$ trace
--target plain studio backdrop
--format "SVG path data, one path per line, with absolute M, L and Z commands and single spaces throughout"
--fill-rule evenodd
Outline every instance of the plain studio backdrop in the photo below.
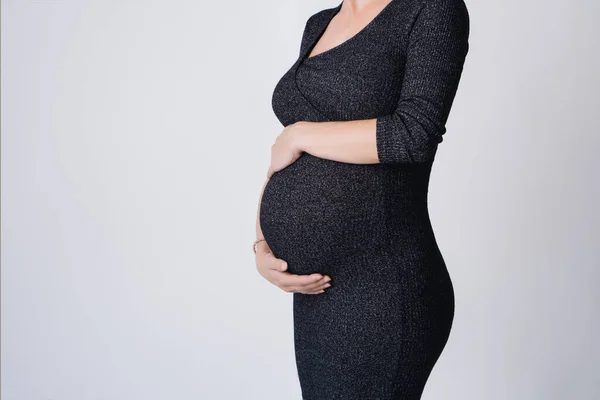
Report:
M 293 351 L 292 297 L 264 280 L 256 271 L 252 250 L 258 199 L 269 163 L 270 146 L 283 129 L 270 108 L 273 86 L 297 58 L 304 23 L 314 12 L 340 4 L 338 0 L 262 1 L 3 0 L 2 5 L 2 121 L 1 396 L 6 400 L 301 399 Z M 432 224 L 456 289 L 456 313 L 451 337 L 426 386 L 423 400 L 591 400 L 600 398 L 599 292 L 600 268 L 600 120 L 600 24 L 600 1 L 508 0 L 497 2 L 466 0 L 471 19 L 470 51 L 445 135 L 433 167 L 429 196 Z

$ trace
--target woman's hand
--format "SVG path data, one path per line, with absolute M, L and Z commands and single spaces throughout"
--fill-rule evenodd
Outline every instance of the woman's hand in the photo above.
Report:
M 264 278 L 286 292 L 292 293 L 294 292 L 306 294 L 316 294 L 323 293 L 325 289 L 331 285 L 329 282 L 331 277 L 317 273 L 306 275 L 302 275 L 292 274 L 286 271 L 287 267 L 287 263 L 283 260 L 276 258 L 270 250 L 266 242 L 262 241 L 257 246 L 256 261 L 256 265 L 259 272 Z
M 303 152 L 298 145 L 298 138 L 302 121 L 286 126 L 281 134 L 277 138 L 271 149 L 271 163 L 267 173 L 267 178 L 270 178 L 274 172 L 280 171 L 290 165 L 298 159 Z

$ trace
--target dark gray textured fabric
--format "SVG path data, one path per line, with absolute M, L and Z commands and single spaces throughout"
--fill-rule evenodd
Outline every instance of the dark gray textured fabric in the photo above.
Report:
M 376 143 L 380 163 L 364 165 L 338 162 L 319 158 L 305 153 L 293 164 L 273 175 L 264 190 L 259 215 L 263 235 L 276 256 L 288 262 L 289 272 L 303 274 L 318 272 L 331 276 L 333 285 L 320 295 L 294 294 L 294 341 L 297 367 L 304 400 L 419 399 L 429 375 L 447 342 L 454 316 L 454 297 L 453 286 L 430 223 L 427 201 L 430 172 L 458 86 L 468 49 L 469 17 L 463 0 L 392 0 L 364 29 L 340 45 L 309 58 L 308 55 L 342 5 L 317 12 L 308 19 L 301 42 L 299 57 L 274 88 L 272 104 L 276 116 L 284 126 L 299 121 L 342 121 L 376 118 Z

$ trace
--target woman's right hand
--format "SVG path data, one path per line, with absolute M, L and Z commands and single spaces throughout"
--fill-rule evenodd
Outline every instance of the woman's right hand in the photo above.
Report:
M 258 271 L 264 278 L 284 291 L 289 293 L 318 294 L 323 293 L 325 289 L 332 285 L 328 282 L 332 279 L 329 276 L 316 273 L 308 275 L 298 275 L 287 272 L 287 262 L 281 259 L 276 258 L 264 240 L 257 244 L 256 260 L 256 264 Z

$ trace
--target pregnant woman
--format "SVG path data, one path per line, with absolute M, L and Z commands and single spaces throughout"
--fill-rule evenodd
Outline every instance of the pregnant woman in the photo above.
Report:
M 276 85 L 272 99 L 273 112 L 285 128 L 271 149 L 271 164 L 260 196 L 257 220 L 256 263 L 261 276 L 293 295 L 294 345 L 303 400 L 362 400 L 419 399 L 430 374 L 448 340 L 454 316 L 454 290 L 430 223 L 427 200 L 430 171 L 456 94 L 468 50 L 469 16 L 463 0 L 344 0 L 338 6 L 320 11 L 308 18 L 301 42 L 299 57 Z

